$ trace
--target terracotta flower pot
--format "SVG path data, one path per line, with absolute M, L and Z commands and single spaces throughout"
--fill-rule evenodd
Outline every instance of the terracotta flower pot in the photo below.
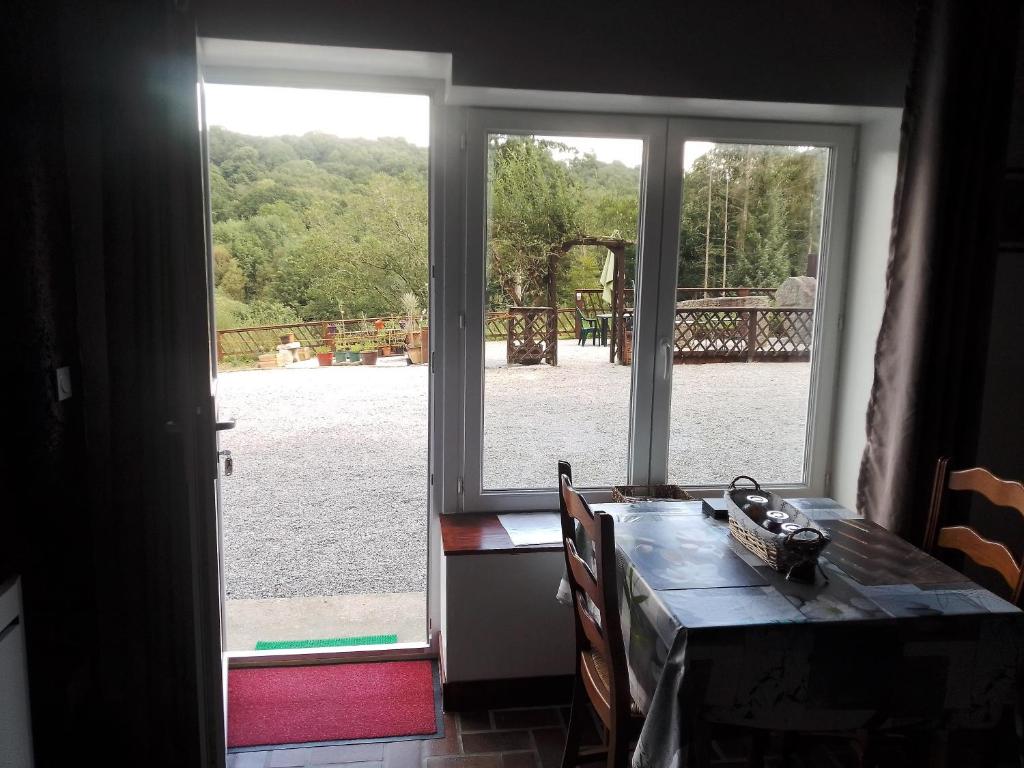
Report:
M 360 360 L 361 364 L 371 366 L 376 365 L 378 354 L 376 350 L 367 350 L 359 353 L 360 355 Z
M 412 346 L 407 349 L 407 353 L 410 361 L 413 364 L 423 364 L 424 356 L 423 348 L 419 346 Z
M 326 352 L 324 353 L 318 353 L 317 358 L 319 365 L 323 367 L 330 367 L 333 363 L 334 354 L 331 352 Z

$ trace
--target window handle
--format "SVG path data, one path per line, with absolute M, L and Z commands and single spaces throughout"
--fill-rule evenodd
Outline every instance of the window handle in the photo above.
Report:
M 674 346 L 669 340 L 663 340 L 661 346 L 663 354 L 662 371 L 662 378 L 667 381 L 669 379 L 674 351 Z

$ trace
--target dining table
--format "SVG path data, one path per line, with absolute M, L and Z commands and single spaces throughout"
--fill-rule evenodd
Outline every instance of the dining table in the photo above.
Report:
M 634 768 L 680 768 L 687 765 L 695 729 L 708 722 L 785 731 L 839 731 L 916 727 L 949 729 L 994 727 L 1015 702 L 1024 660 L 1024 612 L 884 528 L 827 498 L 787 499 L 828 533 L 832 540 L 820 556 L 814 583 L 790 582 L 731 537 L 727 521 L 705 515 L 700 502 L 660 501 L 594 504 L 594 510 L 610 513 L 615 521 L 620 618 L 626 648 L 631 695 L 646 718 L 633 759 Z

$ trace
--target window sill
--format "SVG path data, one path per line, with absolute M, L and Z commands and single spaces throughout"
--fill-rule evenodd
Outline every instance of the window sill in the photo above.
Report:
M 561 544 L 546 544 L 523 546 L 514 546 L 508 534 L 495 513 L 461 513 L 440 515 L 443 552 L 445 556 L 477 555 L 486 554 L 517 554 L 547 552 L 562 552 Z

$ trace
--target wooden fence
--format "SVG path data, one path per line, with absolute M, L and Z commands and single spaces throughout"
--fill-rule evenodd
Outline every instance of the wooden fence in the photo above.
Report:
M 332 351 L 338 348 L 344 349 L 354 344 L 389 344 L 393 346 L 404 346 L 407 332 L 403 327 L 406 322 L 405 316 L 389 316 L 378 318 L 334 320 L 217 330 L 217 348 L 218 360 L 222 361 L 225 357 L 244 356 L 252 357 L 276 351 L 282 336 L 293 334 L 298 342 L 316 352 Z M 386 327 L 379 330 L 373 326 L 376 321 L 382 321 Z
M 813 309 L 791 308 L 774 308 L 725 307 L 712 309 L 702 308 L 676 309 L 674 340 L 674 354 L 676 362 L 805 361 L 810 359 L 813 336 Z
M 765 296 L 773 297 L 776 289 L 764 288 L 738 287 L 734 288 L 676 288 L 676 300 L 680 301 L 692 299 L 730 297 Z M 599 289 L 576 289 L 575 294 L 575 304 L 584 316 L 593 318 L 596 314 L 610 312 L 610 305 L 603 300 L 603 291 Z M 634 307 L 634 291 L 626 288 L 624 298 L 625 308 L 630 309 Z M 578 316 L 573 316 L 574 334 L 577 338 L 580 331 L 580 324 Z
M 400 347 L 405 344 L 406 332 L 403 326 L 406 321 L 405 316 L 390 316 L 379 318 L 367 318 L 365 322 L 372 326 L 377 321 L 384 321 L 386 328 L 380 331 L 373 328 L 366 332 L 363 319 L 334 320 L 217 330 L 218 361 L 235 356 L 253 357 L 275 351 L 281 337 L 291 333 L 302 345 L 318 352 L 332 351 L 336 348 L 344 349 L 353 344 L 378 344 L 383 336 L 393 346 Z M 506 340 L 508 333 L 509 312 L 488 312 L 484 325 L 485 341 Z M 558 334 L 561 339 L 575 338 L 575 308 L 559 308 L 558 313 Z
M 810 359 L 813 334 L 813 310 L 792 308 L 715 307 L 676 309 L 674 350 L 676 362 L 799 361 Z M 354 344 L 389 344 L 396 347 L 404 346 L 406 337 L 405 318 L 399 315 L 379 318 L 323 321 L 218 330 L 217 335 L 218 361 L 234 356 L 252 357 L 275 351 L 281 336 L 292 333 L 301 344 L 318 352 L 344 349 Z M 508 337 L 509 312 L 487 312 L 483 334 L 486 341 L 505 341 Z M 557 309 L 558 338 L 572 339 L 578 336 L 576 307 Z M 577 302 L 590 302 L 594 293 L 600 301 L 600 291 L 577 291 Z M 378 331 L 373 325 L 378 321 L 384 322 L 385 328 Z

